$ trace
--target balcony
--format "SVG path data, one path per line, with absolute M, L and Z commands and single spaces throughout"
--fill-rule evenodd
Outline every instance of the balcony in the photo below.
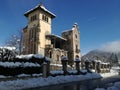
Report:
M 53 48 L 53 47 L 52 43 L 51 45 L 45 45 L 45 48 Z

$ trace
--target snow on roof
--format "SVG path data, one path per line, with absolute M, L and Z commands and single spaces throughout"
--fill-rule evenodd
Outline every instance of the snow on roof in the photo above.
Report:
M 64 30 L 62 33 L 73 31 L 74 30 Z
M 62 33 L 69 32 L 73 31 L 78 24 L 76 23 L 75 22 L 72 28 L 73 29 L 63 31 Z
M 55 37 L 57 38 L 60 39 L 67 41 L 68 40 L 58 35 L 52 34 L 50 34 L 46 36 Z
M 26 16 L 31 12 L 39 8 L 52 15 L 54 19 L 55 16 L 57 16 L 45 8 L 42 4 L 38 4 L 38 5 L 24 13 L 25 17 Z

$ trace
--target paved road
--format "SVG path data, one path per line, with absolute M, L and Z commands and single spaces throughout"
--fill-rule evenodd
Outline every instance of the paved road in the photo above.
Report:
M 109 78 L 100 79 L 92 80 L 81 81 L 79 82 L 75 82 L 59 85 L 54 86 L 42 87 L 43 88 L 40 87 L 32 89 L 29 90 L 93 90 L 98 87 L 102 87 L 106 88 L 107 87 L 113 85 L 114 82 L 120 81 L 120 76 L 113 76 Z

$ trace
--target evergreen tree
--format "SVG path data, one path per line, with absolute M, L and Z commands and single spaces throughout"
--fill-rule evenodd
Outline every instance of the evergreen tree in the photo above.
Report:
M 116 54 L 112 53 L 109 60 L 112 66 L 114 65 L 118 65 L 118 58 Z

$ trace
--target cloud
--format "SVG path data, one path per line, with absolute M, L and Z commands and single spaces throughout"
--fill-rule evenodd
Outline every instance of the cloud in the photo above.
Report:
M 114 42 L 109 42 L 103 45 L 102 46 L 100 50 L 107 52 L 111 52 L 116 53 L 120 52 L 120 41 L 112 41 Z

